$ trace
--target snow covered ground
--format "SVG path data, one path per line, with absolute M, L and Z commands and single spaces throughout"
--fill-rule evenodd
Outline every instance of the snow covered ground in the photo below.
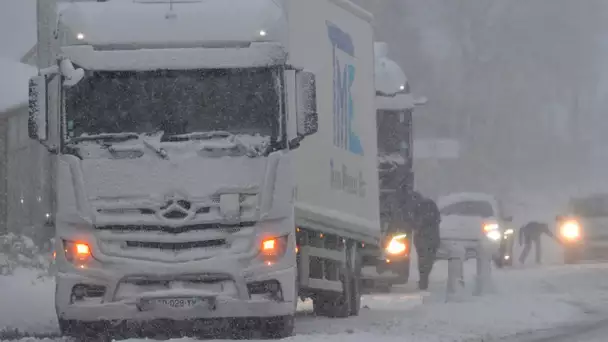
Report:
M 296 335 L 288 340 L 296 342 L 303 341 L 369 341 L 380 338 L 383 342 L 400 341 L 432 342 L 445 341 L 479 341 L 521 334 L 599 319 L 608 316 L 608 264 L 591 264 L 568 266 L 559 265 L 556 258 L 554 263 L 544 266 L 517 266 L 513 269 L 493 270 L 494 293 L 481 297 L 465 296 L 458 302 L 445 302 L 445 288 L 446 266 L 444 262 L 439 262 L 434 270 L 432 283 L 429 293 L 419 293 L 414 289 L 415 275 L 411 284 L 396 288 L 391 294 L 365 295 L 360 316 L 346 319 L 328 319 L 311 316 L 311 303 L 301 303 L 296 329 Z M 14 277 L 0 277 L 0 327 L 16 328 L 29 333 L 50 336 L 46 341 L 62 341 L 51 336 L 58 336 L 54 315 L 53 298 L 54 285 L 51 280 L 37 280 L 34 272 L 20 270 Z M 475 264 L 469 262 L 466 266 L 467 293 L 472 291 Z M 25 338 L 21 341 L 43 341 Z

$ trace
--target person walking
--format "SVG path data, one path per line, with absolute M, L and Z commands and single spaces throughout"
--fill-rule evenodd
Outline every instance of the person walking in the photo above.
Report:
M 424 290 L 428 289 L 429 279 L 440 243 L 439 225 L 441 220 L 440 213 L 436 204 L 433 200 L 429 199 L 417 194 L 416 198 L 417 206 L 415 209 L 415 219 L 413 240 L 418 256 L 419 280 L 418 286 L 420 290 Z
M 531 221 L 519 229 L 519 245 L 524 244 L 524 248 L 520 256 L 519 260 L 521 264 L 524 264 L 529 254 L 533 243 L 535 247 L 535 251 L 536 263 L 539 264 L 542 262 L 542 257 L 541 238 L 544 233 L 556 241 L 557 239 L 554 234 L 549 230 L 548 224 L 535 221 Z

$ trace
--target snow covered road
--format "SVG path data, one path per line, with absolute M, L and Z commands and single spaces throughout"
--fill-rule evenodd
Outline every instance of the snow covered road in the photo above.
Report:
M 440 262 L 436 267 L 429 293 L 421 293 L 414 290 L 414 283 L 398 288 L 391 294 L 365 295 L 360 316 L 346 319 L 330 319 L 311 316 L 311 303 L 302 303 L 298 317 L 295 336 L 288 340 L 295 342 L 314 341 L 334 341 L 346 339 L 350 342 L 367 341 L 381 338 L 383 342 L 398 341 L 404 342 L 478 341 L 504 337 L 542 330 L 550 330 L 566 324 L 581 324 L 608 316 L 608 264 L 593 264 L 566 266 L 523 267 L 492 271 L 496 292 L 482 297 L 464 296 L 460 302 L 445 303 L 445 264 Z M 28 273 L 22 272 L 16 277 L 0 277 L 0 288 L 4 289 L 0 300 L 0 326 L 18 328 L 27 332 L 58 336 L 52 301 L 54 287 L 51 280 L 43 282 L 28 278 Z M 474 264 L 467 264 L 467 292 L 472 289 Z M 63 339 L 55 338 L 47 341 L 60 341 Z

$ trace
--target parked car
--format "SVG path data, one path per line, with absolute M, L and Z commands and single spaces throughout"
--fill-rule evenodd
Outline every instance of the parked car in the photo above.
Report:
M 481 193 L 455 193 L 439 198 L 437 203 L 442 217 L 440 228 L 441 238 L 446 239 L 460 240 L 466 247 L 466 255 L 467 259 L 475 257 L 478 238 L 482 237 L 487 248 L 491 251 L 493 259 L 497 267 L 512 266 L 512 260 L 515 233 L 511 225 L 512 217 L 506 216 L 502 202 L 493 195 Z

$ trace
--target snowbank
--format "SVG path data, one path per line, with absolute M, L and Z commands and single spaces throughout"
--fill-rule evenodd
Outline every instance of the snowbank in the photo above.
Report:
M 37 70 L 33 67 L 22 63 L 10 61 L 6 59 L 0 58 L 0 115 L 5 112 L 15 109 L 20 106 L 26 105 L 28 100 L 28 88 L 29 78 L 37 74 Z
M 9 276 L 0 276 L 0 331 L 16 329 L 34 334 L 41 333 L 57 332 L 58 329 L 54 309 L 54 296 L 55 288 L 53 278 L 43 277 L 39 277 L 39 272 L 34 270 L 21 269 L 17 269 L 13 275 Z

